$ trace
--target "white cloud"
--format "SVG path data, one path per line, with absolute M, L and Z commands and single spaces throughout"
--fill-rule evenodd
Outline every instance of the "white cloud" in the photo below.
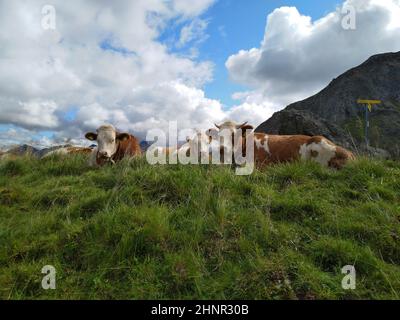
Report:
M 240 104 L 233 106 L 228 112 L 228 118 L 235 120 L 237 122 L 243 122 L 247 121 L 251 124 L 255 126 L 259 125 L 272 115 L 275 111 L 279 111 L 278 110 L 275 105 L 266 99 L 261 93 L 254 91 L 250 91 L 246 92 L 240 92 L 233 94 L 233 99 L 240 101 Z
M 212 79 L 213 63 L 206 61 L 200 62 L 191 57 L 182 57 L 169 52 L 168 48 L 156 40 L 169 20 L 178 19 L 189 28 L 183 31 L 183 42 L 198 41 L 198 36 L 205 37 L 207 23 L 197 17 L 213 4 L 214 0 L 181 1 L 143 0 L 110 2 L 106 1 L 52 1 L 56 11 L 56 30 L 44 30 L 41 25 L 41 9 L 48 1 L 37 0 L 33 1 L 0 1 L 0 111 L 0 124 L 12 124 L 17 126 L 21 132 L 33 134 L 43 130 L 53 130 L 57 141 L 80 138 L 85 130 L 91 129 L 104 122 L 112 122 L 121 127 L 140 130 L 139 135 L 165 120 L 179 118 L 182 126 L 191 127 L 206 119 L 198 119 L 195 115 L 217 119 L 222 110 L 219 102 L 205 98 L 201 87 Z M 71 109 L 77 110 L 77 119 L 68 122 L 64 116 Z
M 17 128 L 19 129 L 13 128 L 8 128 L 10 129 L 0 131 L 0 151 L 9 149 L 20 144 L 21 142 L 39 147 L 48 147 L 52 145 L 54 141 L 46 136 L 39 137 L 35 135 L 35 131 L 25 129 Z
M 92 130 L 101 123 L 108 122 L 142 136 L 153 127 L 165 127 L 168 120 L 178 120 L 181 128 L 207 128 L 211 123 L 231 118 L 238 121 L 248 121 L 255 126 L 288 103 L 308 96 L 325 86 L 333 77 L 365 60 L 369 56 L 380 52 L 400 50 L 399 28 L 400 0 L 347 0 L 357 7 L 357 29 L 351 32 L 341 28 L 339 9 L 316 21 L 301 15 L 296 8 L 281 7 L 269 15 L 265 35 L 260 47 L 242 51 L 228 58 L 226 65 L 232 79 L 252 88 L 249 92 L 234 95 L 239 103 L 227 111 L 218 101 L 206 97 L 202 88 L 213 77 L 213 64 L 208 61 L 197 61 L 196 44 L 206 37 L 207 22 L 200 17 L 215 0 L 134 0 L 123 0 L 115 2 L 90 0 L 52 1 L 56 11 L 57 30 L 44 30 L 41 26 L 41 7 L 49 2 L 42 0 L 25 1 L 0 1 L 0 124 L 14 124 L 21 135 L 3 135 L 0 145 L 7 140 L 26 142 L 41 131 L 50 130 L 56 133 L 52 141 L 67 141 L 80 142 L 85 130 Z M 185 57 L 173 53 L 157 39 L 171 20 L 184 26 L 175 46 L 184 45 L 191 54 Z M 65 120 L 65 114 L 72 109 L 77 111 L 76 120 Z
M 134 131 L 143 137 L 148 129 L 155 127 L 165 130 L 168 130 L 168 121 L 177 121 L 180 128 L 186 128 L 187 123 L 193 127 L 204 128 L 210 125 L 210 121 L 219 121 L 224 118 L 224 114 L 221 104 L 217 101 L 206 98 L 202 90 L 187 86 L 179 82 L 164 82 L 151 87 L 137 87 L 128 95 L 115 106 L 111 110 L 98 104 L 94 104 L 82 107 L 77 116 L 78 122 L 82 123 L 84 128 L 96 127 L 108 120 L 118 124 L 119 129 Z M 96 118 L 91 117 L 92 113 L 96 113 Z M 135 118 L 135 123 L 129 120 Z
M 11 146 L 15 145 L 16 144 L 21 141 L 26 141 L 28 138 L 27 134 L 28 130 L 17 130 L 14 128 L 10 128 L 10 129 L 2 131 L 0 131 L 0 151 L 5 150 Z
M 266 116 L 288 104 L 307 97 L 317 92 L 327 85 L 331 80 L 347 70 L 361 63 L 373 54 L 400 50 L 400 0 L 347 0 L 334 12 L 330 13 L 315 22 L 309 17 L 300 14 L 295 7 L 280 7 L 268 15 L 264 38 L 259 48 L 253 48 L 249 50 L 241 50 L 226 61 L 226 66 L 232 79 L 237 82 L 255 89 L 244 94 L 241 98 L 260 100 L 269 111 Z M 345 16 L 341 13 L 343 5 L 353 5 L 356 10 L 356 30 L 346 30 L 342 28 L 342 18 Z
M 202 13 L 208 8 L 212 5 L 213 5 L 216 0 L 189 0 L 191 1 L 185 0 L 173 0 L 173 8 L 180 13 L 187 17 L 192 17 L 200 15 Z
M 206 40 L 208 36 L 205 32 L 209 23 L 205 20 L 199 19 L 194 19 L 188 24 L 184 26 L 181 30 L 180 36 L 178 44 L 178 47 L 182 47 L 193 41 L 197 43 L 202 42 Z

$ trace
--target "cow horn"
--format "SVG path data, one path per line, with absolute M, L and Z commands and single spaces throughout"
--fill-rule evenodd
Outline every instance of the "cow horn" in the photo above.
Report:
M 214 125 L 219 129 L 222 127 L 214 123 Z
M 239 125 L 236 126 L 237 129 L 239 129 L 243 127 L 248 124 L 248 121 L 244 122 L 243 124 Z

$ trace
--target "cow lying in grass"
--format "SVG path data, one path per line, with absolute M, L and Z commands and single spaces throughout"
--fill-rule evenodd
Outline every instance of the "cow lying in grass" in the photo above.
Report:
M 97 129 L 96 133 L 89 132 L 84 136 L 91 141 L 97 141 L 98 146 L 93 151 L 91 155 L 89 164 L 92 166 L 101 166 L 107 163 L 115 163 L 121 160 L 126 156 L 131 157 L 141 155 L 141 149 L 138 140 L 133 136 L 127 133 L 120 133 L 111 125 L 103 125 Z
M 93 149 L 89 148 L 79 147 L 75 147 L 69 146 L 71 147 L 63 147 L 49 152 L 42 157 L 43 159 L 46 158 L 51 157 L 55 155 L 63 156 L 66 155 L 76 155 L 78 154 L 87 155 L 92 153 Z
M 250 134 L 254 141 L 254 161 L 257 167 L 261 168 L 275 163 L 288 162 L 299 160 L 308 160 L 316 162 L 324 166 L 340 169 L 350 160 L 356 159 L 353 153 L 339 146 L 322 136 L 288 135 L 272 135 L 261 133 L 252 133 L 253 127 L 246 123 L 242 124 L 238 124 L 228 121 L 220 125 L 216 125 L 216 129 L 210 129 L 206 132 L 213 140 L 217 139 L 221 132 L 229 132 L 232 136 L 232 142 L 226 143 L 226 141 L 221 143 L 221 158 L 226 157 L 227 152 L 231 149 L 232 153 L 238 148 L 242 148 L 243 156 L 246 152 L 246 140 Z M 239 137 L 235 144 L 233 141 L 235 135 Z M 241 133 L 237 134 L 240 129 Z

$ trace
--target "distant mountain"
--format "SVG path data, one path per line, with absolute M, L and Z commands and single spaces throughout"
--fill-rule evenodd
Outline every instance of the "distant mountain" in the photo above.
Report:
M 400 52 L 379 54 L 371 57 L 361 65 L 346 72 L 335 79 L 323 90 L 310 98 L 289 105 L 285 110 L 276 113 L 269 119 L 258 127 L 255 131 L 273 134 L 319 134 L 324 135 L 336 142 L 355 149 L 360 148 L 365 148 L 364 123 L 365 107 L 357 104 L 357 99 L 366 99 L 381 100 L 382 104 L 374 108 L 370 114 L 370 128 L 369 132 L 370 146 L 385 149 L 395 156 L 400 156 Z
M 54 146 L 52 147 L 46 148 L 39 150 L 35 153 L 35 157 L 36 156 L 40 158 L 44 157 L 45 155 L 49 153 L 65 147 L 70 147 L 73 145 L 69 144 L 64 145 Z
M 29 145 L 25 144 L 19 146 L 17 146 L 10 149 L 5 153 L 10 154 L 17 156 L 21 156 L 29 154 L 31 155 L 35 155 L 39 150 Z
M 25 144 L 17 146 L 16 146 L 6 151 L 0 151 L 0 156 L 7 155 L 18 156 L 22 156 L 29 155 L 40 158 L 44 157 L 47 154 L 53 151 L 55 151 L 59 149 L 68 147 L 72 147 L 72 145 L 71 144 L 59 145 L 41 149 L 38 149 L 32 146 Z

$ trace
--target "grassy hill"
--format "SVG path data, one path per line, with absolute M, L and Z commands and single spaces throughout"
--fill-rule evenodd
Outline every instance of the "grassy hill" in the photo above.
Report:
M 229 167 L 207 166 L 150 166 L 142 159 L 100 169 L 89 169 L 83 157 L 38 159 L 25 159 L 0 162 L 0 298 L 5 299 L 82 299 L 140 299 L 157 298 L 238 299 L 400 299 L 400 163 L 359 160 L 338 172 L 309 163 L 299 163 L 275 166 L 247 177 L 237 177 Z M 41 268 L 46 265 L 54 265 L 57 271 L 57 290 L 43 290 Z M 357 271 L 357 289 L 346 291 L 341 286 L 343 276 L 341 267 L 354 264 Z

